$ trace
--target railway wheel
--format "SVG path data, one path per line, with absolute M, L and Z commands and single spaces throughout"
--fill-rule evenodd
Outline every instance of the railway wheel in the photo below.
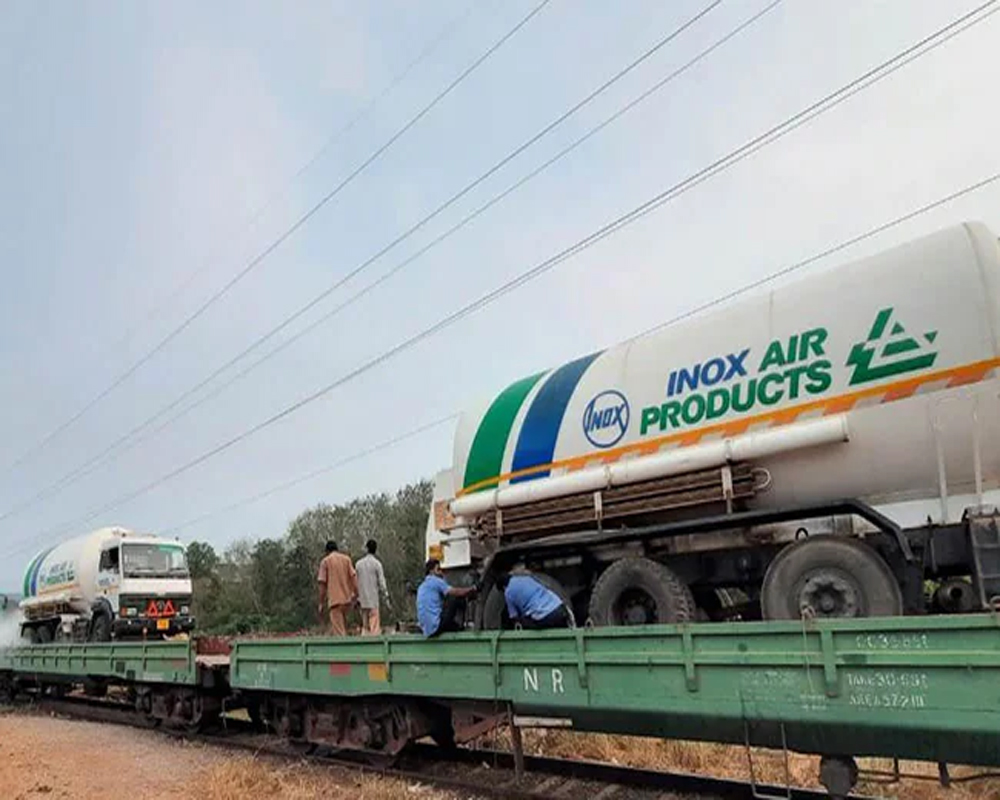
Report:
M 589 604 L 590 621 L 596 626 L 619 626 L 687 622 L 695 619 L 696 607 L 690 588 L 671 570 L 662 564 L 643 557 L 626 557 L 615 562 L 603 572 L 594 587 Z
M 874 549 L 857 539 L 827 535 L 802 540 L 783 549 L 770 564 L 764 578 L 761 599 L 762 612 L 765 619 L 799 619 L 803 617 L 837 618 L 850 617 L 895 616 L 902 614 L 902 596 L 898 583 L 888 565 Z

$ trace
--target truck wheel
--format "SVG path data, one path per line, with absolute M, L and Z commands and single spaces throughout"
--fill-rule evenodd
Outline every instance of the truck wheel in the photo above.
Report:
M 40 625 L 34 629 L 34 633 L 33 640 L 38 644 L 46 644 L 51 643 L 53 639 L 52 630 L 48 625 Z
M 101 613 L 96 615 L 93 620 L 90 635 L 90 640 L 97 642 L 107 642 L 111 640 L 111 619 L 105 614 Z
M 761 607 L 765 619 L 799 619 L 805 616 L 824 618 L 895 616 L 902 614 L 902 596 L 898 583 L 887 564 L 875 550 L 857 539 L 831 535 L 822 535 L 800 541 L 781 550 L 768 567 L 762 586 Z
M 592 624 L 596 626 L 614 626 L 687 622 L 695 619 L 696 607 L 689 587 L 668 567 L 644 557 L 626 557 L 615 562 L 602 573 L 591 594 L 589 613 Z
M 512 628 L 503 593 L 495 585 L 489 593 L 484 604 L 482 616 L 482 629 L 488 630 L 507 629 Z M 575 626 L 575 620 L 572 609 L 572 604 L 567 592 L 558 580 L 544 573 L 536 572 L 530 572 L 531 576 L 559 597 L 567 609 L 572 625 Z
M 481 624 L 482 630 L 503 630 L 512 628 L 503 592 L 495 584 L 489 592 L 483 605 Z

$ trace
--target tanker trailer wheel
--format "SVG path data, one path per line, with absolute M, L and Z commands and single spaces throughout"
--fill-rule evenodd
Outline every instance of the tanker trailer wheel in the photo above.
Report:
M 503 592 L 498 587 L 494 585 L 487 596 L 483 607 L 481 626 L 483 630 L 512 629 L 512 625 L 509 617 Z M 572 603 L 568 594 L 560 582 L 545 573 L 531 571 L 530 575 L 560 598 L 569 613 L 572 627 L 576 624 L 572 609 Z
M 589 607 L 590 620 L 594 626 L 617 626 L 684 622 L 695 620 L 696 605 L 689 587 L 668 567 L 644 557 L 626 557 L 615 562 L 602 573 L 592 591 Z
M 800 541 L 783 549 L 770 564 L 764 578 L 761 597 L 762 612 L 765 619 L 799 619 L 805 616 L 825 618 L 897 616 L 902 614 L 902 597 L 898 582 L 887 564 L 875 550 L 857 539 L 831 535 L 822 535 Z

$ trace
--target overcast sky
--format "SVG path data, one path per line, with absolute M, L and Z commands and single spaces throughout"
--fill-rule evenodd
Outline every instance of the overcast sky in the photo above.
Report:
M 25 504 L 188 389 L 375 252 L 710 2 L 554 0 L 233 289 L 97 405 L 39 450 L 35 446 L 123 373 L 363 161 L 537 4 L 537 0 L 327 2 L 51 2 L 7 0 L 0 7 L 0 384 L 0 588 L 15 587 L 32 552 L 65 536 L 111 523 L 155 532 L 172 528 L 454 412 L 523 375 L 615 342 L 999 170 L 998 14 L 784 139 L 493 304 L 209 460 L 89 521 L 70 523 L 170 472 L 339 377 L 736 147 L 977 5 L 959 0 L 787 0 L 738 37 L 392 279 L 162 432 L 34 504 Z M 767 4 L 759 0 L 726 0 L 648 62 L 277 337 L 275 345 L 356 292 Z M 181 530 L 182 540 L 204 539 L 221 548 L 237 537 L 278 536 L 304 507 L 394 488 L 449 465 L 453 425 L 446 425 L 334 472 Z M 851 259 L 964 219 L 981 219 L 1000 232 L 1000 187 L 995 184 L 837 256 Z M 297 178 L 292 177 L 341 129 L 380 96 L 368 113 Z M 437 43 L 390 93 L 384 89 L 430 44 Z

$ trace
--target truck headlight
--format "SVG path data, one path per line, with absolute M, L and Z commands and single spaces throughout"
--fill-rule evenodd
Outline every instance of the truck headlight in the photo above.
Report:
M 188 606 L 185 605 L 180 607 L 179 611 L 180 615 L 185 616 L 189 615 L 190 610 Z
M 128 616 L 136 616 L 138 612 L 138 609 L 134 607 L 128 607 L 127 612 Z

